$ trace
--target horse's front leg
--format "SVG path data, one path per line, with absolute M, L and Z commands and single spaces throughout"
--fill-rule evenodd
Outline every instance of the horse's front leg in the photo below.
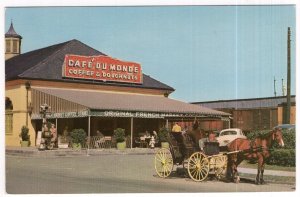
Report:
M 260 184 L 265 184 L 265 182 L 263 178 L 264 168 L 265 168 L 265 164 L 264 160 L 263 160 L 261 168 L 260 182 Z
M 237 170 L 237 167 L 236 163 L 233 167 L 233 171 L 234 181 L 235 183 L 239 183 L 240 182 L 240 178 Z
M 238 162 L 237 155 L 236 154 L 233 160 L 232 159 L 231 171 L 232 169 L 233 180 L 235 183 L 239 183 L 240 180 L 239 175 L 237 169 Z
M 263 163 L 263 159 L 262 155 L 258 155 L 258 169 L 257 167 L 258 171 L 257 169 L 257 174 L 255 182 L 255 184 L 260 184 L 261 182 L 262 177 L 261 176 L 262 172 L 261 174 L 262 170 Z
M 232 163 L 229 159 L 227 165 L 226 178 L 229 180 L 233 180 L 232 164 Z
M 257 176 L 256 177 L 255 184 L 257 184 L 257 186 L 260 182 L 259 183 L 260 178 L 260 174 L 261 172 L 260 167 L 258 167 Z

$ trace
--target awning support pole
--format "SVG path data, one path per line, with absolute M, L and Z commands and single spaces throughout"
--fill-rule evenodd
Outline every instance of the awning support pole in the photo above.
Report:
M 87 156 L 89 156 L 90 140 L 90 114 L 88 117 L 88 143 Z
M 131 145 L 130 146 L 132 150 L 133 147 L 133 117 L 131 117 Z
M 168 128 L 168 119 L 166 119 L 166 123 L 165 127 Z
M 58 130 L 58 121 L 56 117 L 55 122 L 56 133 Z M 56 136 L 56 142 L 58 139 L 58 133 Z

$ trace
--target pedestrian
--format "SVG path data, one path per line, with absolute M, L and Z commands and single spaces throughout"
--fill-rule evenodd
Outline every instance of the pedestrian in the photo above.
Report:
M 55 124 L 51 124 L 51 126 L 50 131 L 52 135 L 51 142 L 54 142 L 56 145 L 57 135 L 57 131 L 55 127 Z

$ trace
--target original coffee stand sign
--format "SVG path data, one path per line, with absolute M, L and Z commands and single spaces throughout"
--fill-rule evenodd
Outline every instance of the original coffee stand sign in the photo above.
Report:
M 63 67 L 62 72 L 62 76 L 65 78 L 73 78 L 89 80 L 104 81 L 104 82 L 109 81 L 128 83 L 142 84 L 143 80 L 142 69 L 140 64 L 133 62 L 124 61 L 110 57 L 101 55 L 102 56 L 84 56 L 68 54 L 65 55 Z

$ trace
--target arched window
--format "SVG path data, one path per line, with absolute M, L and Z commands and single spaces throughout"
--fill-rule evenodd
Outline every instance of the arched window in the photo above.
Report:
M 5 134 L 11 135 L 13 130 L 13 105 L 11 100 L 9 99 L 11 98 L 6 97 L 5 100 Z

